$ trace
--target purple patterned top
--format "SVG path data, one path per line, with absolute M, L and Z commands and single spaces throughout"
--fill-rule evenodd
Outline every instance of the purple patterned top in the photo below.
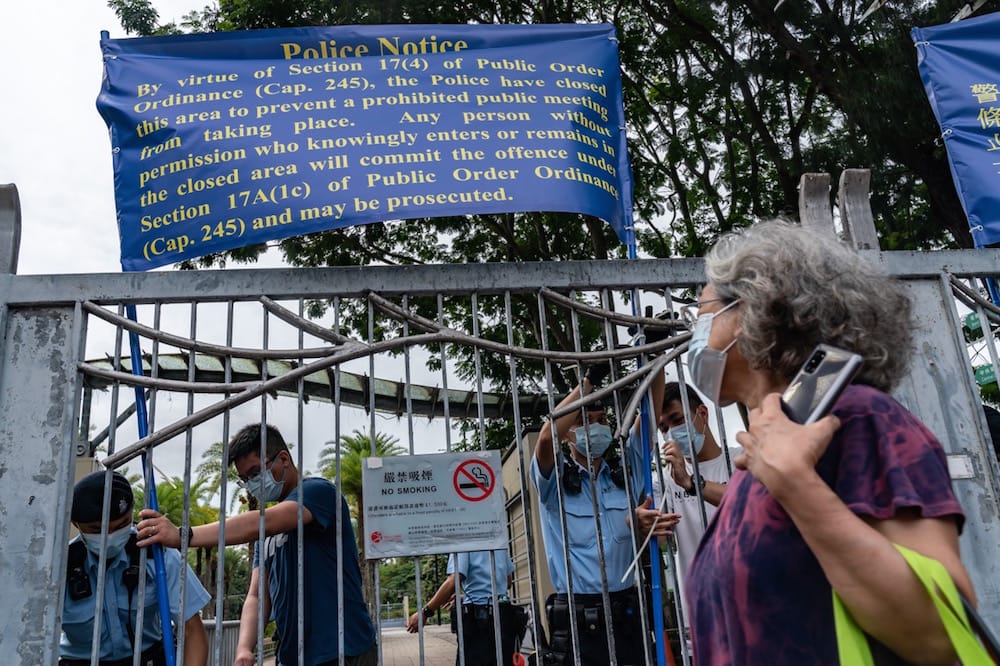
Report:
M 696 663 L 700 666 L 743 664 L 838 664 L 830 586 L 818 563 L 786 512 L 748 472 L 740 471 L 733 476 L 716 515 L 703 538 L 686 581 Z M 904 508 L 916 508 L 923 517 L 953 516 L 960 530 L 965 516 L 952 490 L 944 450 L 931 432 L 893 398 L 869 386 L 852 385 L 841 395 L 834 410 L 842 425 L 817 465 L 817 472 L 856 515 L 888 520 Z M 871 640 L 876 663 L 899 663 L 884 647 Z

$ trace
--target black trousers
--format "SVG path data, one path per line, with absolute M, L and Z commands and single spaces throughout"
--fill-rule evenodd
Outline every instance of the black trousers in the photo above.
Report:
M 472 666 L 497 666 L 494 633 L 493 605 L 481 605 L 463 604 L 461 634 L 465 660 L 463 665 Z M 519 632 L 518 613 L 522 611 L 514 607 L 509 603 L 499 603 L 500 619 L 502 666 L 511 666 Z M 456 653 L 456 666 L 463 666 L 460 653 Z
M 554 666 L 567 666 L 574 663 L 572 638 L 570 622 L 575 622 L 579 641 L 580 663 L 584 666 L 606 666 L 610 663 L 608 639 L 602 595 L 574 594 L 574 611 L 571 615 L 567 594 L 553 594 L 545 601 L 550 633 L 549 648 L 544 657 L 544 664 Z M 610 593 L 611 608 L 616 660 L 619 666 L 637 666 L 645 664 L 645 642 L 643 638 L 639 603 L 635 587 L 622 591 Z
M 140 666 L 165 666 L 166 660 L 162 642 L 158 642 L 142 652 L 140 658 Z M 103 660 L 99 661 L 100 666 L 132 666 L 134 658 L 130 657 L 119 660 Z M 74 659 L 62 658 L 58 662 L 59 666 L 90 666 L 90 659 Z

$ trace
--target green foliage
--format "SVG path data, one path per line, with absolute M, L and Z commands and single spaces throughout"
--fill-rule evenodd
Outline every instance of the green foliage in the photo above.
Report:
M 485 421 L 481 433 L 478 421 L 465 420 L 459 421 L 459 429 L 462 436 L 460 441 L 453 446 L 453 451 L 461 452 L 470 451 L 478 451 L 484 448 L 504 450 L 514 442 L 516 432 L 514 423 L 504 419 L 491 419 Z M 485 433 L 485 446 L 481 444 Z
M 982 401 L 993 406 L 1000 405 L 1000 391 L 996 382 L 979 387 Z
M 224 578 L 222 588 L 224 594 L 223 619 L 239 619 L 249 585 L 251 571 L 247 547 L 228 547 L 222 550 L 223 556 Z M 215 617 L 218 574 L 218 548 L 197 548 L 188 550 L 188 562 L 206 589 L 214 598 L 203 610 L 203 617 Z
M 421 599 L 424 604 L 430 599 L 447 576 L 446 572 L 448 555 L 427 555 L 422 557 L 393 558 L 381 561 L 379 568 L 381 604 L 401 603 L 403 595 L 409 595 L 411 612 L 417 608 L 415 562 L 420 561 L 421 583 Z
M 223 442 L 219 441 L 209 446 L 202 456 L 201 461 L 195 469 L 195 473 L 199 479 L 205 479 L 206 489 L 212 495 L 219 493 L 221 489 L 223 469 L 225 470 L 227 481 L 227 493 L 229 501 L 229 512 L 233 511 L 238 502 L 244 509 L 248 503 L 247 496 L 241 492 L 237 484 L 239 477 L 234 467 L 223 464 Z
M 176 525 L 182 524 L 185 494 L 183 479 L 175 477 L 162 477 L 156 481 L 156 491 L 159 508 L 159 512 L 167 517 Z M 214 493 L 208 478 L 200 477 L 192 480 L 188 494 L 190 501 L 190 525 L 200 525 L 218 521 L 220 511 L 209 504 Z M 134 512 L 137 521 L 139 511 L 143 509 L 145 488 L 141 483 L 135 483 L 142 478 L 132 478 L 134 495 Z
M 124 30 L 128 33 L 143 35 L 157 34 L 159 17 L 157 10 L 152 5 L 151 0 L 108 0 L 108 5 L 116 14 Z
M 373 450 L 370 436 L 355 429 L 351 435 L 342 436 L 339 442 L 331 443 L 321 450 L 319 462 L 320 472 L 323 476 L 333 481 L 337 481 L 337 458 L 339 453 L 341 470 L 340 483 L 341 491 L 349 501 L 355 504 L 360 509 L 362 501 L 362 459 L 371 456 L 384 457 L 403 454 L 407 452 L 398 442 L 396 437 L 382 433 L 376 433 Z

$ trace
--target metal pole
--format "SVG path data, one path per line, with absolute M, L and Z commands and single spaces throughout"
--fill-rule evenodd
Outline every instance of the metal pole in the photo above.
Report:
M 155 579 L 162 630 L 162 636 L 167 666 L 176 666 L 176 657 L 171 620 L 170 604 L 167 587 L 164 561 L 162 547 L 157 543 L 151 547 L 154 560 Z M 135 400 L 137 411 L 138 433 L 140 440 L 148 436 L 148 420 L 144 392 L 141 386 L 135 386 Z M 151 509 L 159 511 L 155 482 L 152 469 L 146 469 L 146 456 L 144 452 L 141 457 L 147 485 L 145 492 Z M 143 376 L 141 357 L 138 335 L 130 331 L 129 337 L 132 372 L 137 376 Z M 134 304 L 127 304 L 126 315 L 132 321 L 137 323 L 136 309 Z
M 661 576 L 659 566 L 651 566 L 651 587 L 653 603 L 654 641 L 658 666 L 666 666 L 663 610 Z M 649 396 L 644 396 L 641 403 L 640 418 L 640 433 L 643 455 L 643 465 L 645 486 L 643 497 L 652 493 L 652 459 L 648 444 L 651 435 L 649 424 L 650 415 Z M 633 223 L 630 217 L 626 226 L 626 235 L 627 255 L 630 260 L 637 260 L 637 249 Z M 660 555 L 658 545 L 655 540 L 650 539 L 649 547 L 651 562 L 657 562 Z M 639 316 L 638 290 L 632 289 L 631 307 L 633 316 Z M 642 367 L 642 358 L 638 357 L 637 362 L 638 367 Z M 641 586 L 641 577 L 638 578 Z

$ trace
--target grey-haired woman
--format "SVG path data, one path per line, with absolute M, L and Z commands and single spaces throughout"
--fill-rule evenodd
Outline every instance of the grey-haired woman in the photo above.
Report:
M 838 662 L 831 589 L 835 590 L 857 622 L 870 636 L 877 663 L 955 663 L 955 653 L 929 597 L 893 543 L 941 561 L 965 596 L 974 599 L 971 583 L 959 556 L 958 535 L 965 517 L 951 489 L 944 452 L 932 433 L 887 393 L 905 373 L 911 353 L 909 300 L 902 287 L 833 238 L 774 220 L 722 238 L 706 258 L 707 283 L 701 295 L 689 355 L 692 382 L 721 406 L 739 401 L 751 410 L 749 431 L 736 436 L 745 449 L 715 518 L 700 545 L 686 582 L 696 660 L 699 666 L 730 664 L 829 664 Z M 865 362 L 855 382 L 841 395 L 831 415 L 809 427 L 793 424 L 781 412 L 779 396 L 818 342 L 860 353 Z

